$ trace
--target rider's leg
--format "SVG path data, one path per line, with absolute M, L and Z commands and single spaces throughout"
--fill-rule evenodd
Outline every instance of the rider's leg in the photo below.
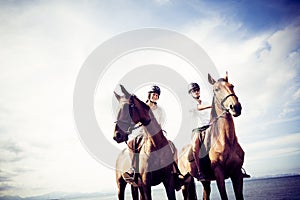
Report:
M 128 181 L 134 181 L 135 167 L 135 158 L 136 160 L 135 156 L 136 156 L 134 152 L 131 150 L 134 149 L 135 145 L 135 139 L 131 139 L 133 140 L 128 141 L 128 145 L 129 149 L 128 147 L 130 153 L 129 153 L 131 160 L 131 168 L 130 168 L 125 172 L 123 174 L 124 179 Z
M 201 133 L 197 132 L 196 132 L 193 137 L 192 145 L 192 149 L 195 162 L 197 169 L 197 173 L 196 178 L 201 181 L 206 179 L 205 178 L 205 177 L 202 171 L 201 172 L 200 159 L 200 150 L 202 143 L 200 139 L 200 135 L 199 134 Z

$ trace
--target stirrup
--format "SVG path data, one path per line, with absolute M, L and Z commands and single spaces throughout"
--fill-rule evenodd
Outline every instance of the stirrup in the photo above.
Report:
M 200 172 L 198 172 L 197 177 L 196 177 L 198 181 L 206 181 L 206 177 L 205 177 L 204 173 Z
M 174 184 L 176 192 L 177 191 L 179 191 L 184 184 L 183 177 L 183 175 L 181 178 L 179 174 L 175 173 L 174 176 L 175 174 L 175 178 L 174 182 L 176 184 Z

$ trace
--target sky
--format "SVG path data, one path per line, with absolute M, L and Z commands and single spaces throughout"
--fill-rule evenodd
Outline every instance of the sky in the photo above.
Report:
M 84 62 L 97 47 L 114 36 L 128 31 L 151 27 L 176 31 L 190 38 L 203 48 L 214 63 L 221 76 L 229 71 L 229 81 L 235 85 L 235 89 L 243 108 L 241 116 L 234 118 L 237 135 L 240 143 L 246 153 L 244 167 L 253 177 L 281 174 L 300 173 L 300 77 L 300 2 L 289 0 L 267 1 L 254 0 L 250 1 L 207 1 L 151 0 L 134 1 L 132 0 L 100 1 L 1 1 L 0 6 L 0 162 L 0 195 L 17 195 L 25 197 L 55 192 L 99 192 L 116 191 L 114 170 L 97 161 L 88 151 L 79 137 L 74 120 L 73 101 L 73 93 L 77 77 Z M 135 66 L 151 63 L 151 58 L 157 58 L 156 64 L 170 65 L 181 61 L 161 53 L 160 57 L 152 52 L 145 52 L 142 56 L 138 54 L 119 60 L 120 63 L 135 62 Z M 176 102 L 174 94 L 165 91 L 165 97 L 160 98 L 160 104 L 166 107 L 166 115 L 170 123 L 175 120 L 168 105 L 169 101 Z M 147 86 L 138 86 L 136 93 L 142 97 Z M 108 137 L 113 134 L 113 121 L 108 126 Z M 98 111 L 97 116 L 112 116 L 112 111 L 102 113 Z M 113 94 L 106 94 L 111 101 Z M 104 93 L 96 93 L 96 99 Z M 124 148 L 126 144 L 121 144 L 119 148 Z

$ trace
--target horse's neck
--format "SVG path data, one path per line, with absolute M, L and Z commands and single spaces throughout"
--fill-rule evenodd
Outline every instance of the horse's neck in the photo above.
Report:
M 155 118 L 152 112 L 151 113 L 151 122 L 146 127 L 145 125 L 146 131 L 146 133 L 149 140 L 155 148 L 159 148 L 160 146 L 164 146 L 166 141 L 167 141 L 162 131 L 161 127 Z
M 236 141 L 235 129 L 233 120 L 232 115 L 228 113 L 221 109 L 221 106 L 219 106 L 215 103 L 212 110 L 212 116 L 211 121 L 215 123 L 213 123 L 214 128 L 213 129 L 215 133 L 214 136 L 215 134 L 218 138 L 218 140 L 223 140 L 224 144 L 226 144 L 233 145 Z

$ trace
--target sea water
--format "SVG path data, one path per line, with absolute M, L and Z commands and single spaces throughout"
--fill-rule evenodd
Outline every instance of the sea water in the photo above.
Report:
M 244 187 L 243 191 L 245 200 L 300 200 L 300 176 L 290 176 L 288 177 L 266 178 L 255 179 L 249 178 L 251 179 L 244 179 Z M 152 195 L 154 200 L 167 200 L 165 192 L 162 188 L 158 189 L 153 188 Z M 211 184 L 211 200 L 219 200 L 220 197 L 215 180 Z M 226 189 L 229 199 L 235 199 L 233 188 L 230 180 L 226 180 Z M 198 199 L 202 199 L 202 193 L 203 191 L 201 183 L 197 182 L 196 185 L 197 191 L 197 195 Z M 182 192 L 176 192 L 176 198 L 179 200 L 183 200 Z M 126 199 L 131 199 L 130 194 L 131 193 L 127 193 Z M 116 195 L 115 197 L 111 199 L 116 199 Z

